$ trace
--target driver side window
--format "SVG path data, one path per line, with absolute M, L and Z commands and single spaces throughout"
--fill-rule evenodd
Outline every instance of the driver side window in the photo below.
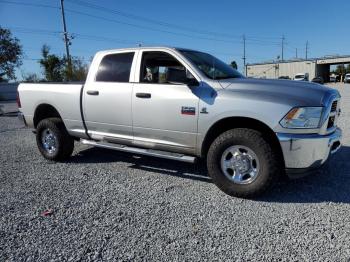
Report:
M 164 52 L 156 51 L 149 52 L 143 52 L 141 65 L 140 78 L 140 82 L 144 83 L 165 84 L 186 84 L 188 81 L 186 68 L 177 60 L 172 56 Z

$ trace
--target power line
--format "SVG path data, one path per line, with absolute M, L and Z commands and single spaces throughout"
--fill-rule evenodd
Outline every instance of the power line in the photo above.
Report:
M 237 38 L 237 36 L 221 33 L 195 29 L 155 20 L 144 17 L 131 14 L 114 9 L 111 9 L 79 0 L 71 1 L 73 0 L 65 0 L 71 3 L 101 11 L 116 14 L 131 19 L 140 21 L 144 21 L 166 27 L 171 27 L 177 30 L 187 31 L 192 33 L 204 35 L 202 36 L 160 29 L 137 24 L 97 15 L 82 11 L 64 8 L 64 11 L 79 15 L 114 23 L 122 24 L 127 26 L 175 35 L 212 41 L 227 43 L 241 43 L 241 41 L 233 40 L 227 40 Z M 277 42 L 272 40 L 278 39 L 273 37 L 247 37 L 245 34 L 244 39 L 244 64 L 246 64 L 246 44 L 265 46 L 270 45 L 281 45 Z M 0 0 L 0 3 L 4 3 L 18 5 L 54 9 L 63 11 L 63 5 L 61 7 L 54 5 L 31 3 L 20 1 L 16 1 Z M 78 38 L 99 41 L 109 41 L 125 43 L 139 44 L 143 41 L 134 42 L 127 40 L 115 39 L 79 34 L 75 34 Z M 69 36 L 66 28 L 64 28 L 63 35 L 65 40 L 67 57 L 70 57 L 69 52 Z M 282 61 L 284 58 L 284 38 L 282 41 Z M 47 32 L 47 34 L 55 35 L 58 32 Z M 45 30 L 41 32 L 35 31 L 39 34 L 46 34 Z M 226 39 L 217 38 L 211 36 L 218 36 Z M 64 21 L 64 12 L 62 14 Z M 206 37 L 205 35 L 210 35 L 210 37 Z M 63 0 L 60 1 L 63 4 Z M 215 52 L 217 54 L 221 53 Z
M 147 26 L 135 24 L 127 22 L 109 18 L 104 17 L 95 15 L 88 13 L 65 8 L 65 11 L 76 14 L 106 21 L 125 25 L 138 28 L 159 32 L 176 35 L 192 38 L 196 38 L 199 39 L 219 42 L 234 43 L 240 43 L 240 41 L 234 41 L 225 39 L 221 39 L 209 37 L 198 36 L 186 34 L 185 33 L 173 32 L 172 31 L 153 28 Z M 61 9 L 57 6 L 42 4 L 37 4 L 18 1 L 14 1 L 0 0 L 0 2 L 5 3 L 17 5 L 22 5 L 29 6 L 46 8 L 55 9 Z M 255 38 L 246 38 L 247 42 L 256 45 L 277 45 L 277 42 L 269 42 L 265 40 L 259 40 Z M 213 32 L 208 31 L 211 36 Z M 204 34 L 204 30 L 203 32 L 200 34 Z M 220 34 L 221 33 L 217 33 L 216 35 Z M 139 17 L 138 15 L 134 17 Z M 232 38 L 236 36 L 231 36 Z M 148 19 L 144 18 L 142 19 Z M 151 20 L 154 21 L 156 20 Z M 186 29 L 189 30 L 191 29 Z
M 112 38 L 100 36 L 83 34 L 73 32 L 74 33 L 70 33 L 77 39 L 102 42 L 105 42 L 118 43 L 131 45 L 130 44 L 137 46 L 140 42 L 141 41 L 133 41 L 122 39 Z M 62 34 L 62 32 L 58 31 L 42 29 L 25 28 L 21 27 L 10 27 L 11 30 L 15 32 L 25 33 L 32 34 L 40 34 L 45 35 L 58 36 Z M 224 52 L 219 52 L 216 50 L 203 50 L 201 51 L 212 53 L 218 55 L 239 56 L 239 54 Z M 145 44 L 152 45 L 156 45 L 155 43 L 147 43 Z M 161 43 L 157 44 L 158 45 L 162 45 Z
M 234 42 L 232 41 L 207 37 L 196 36 L 182 33 L 174 32 L 166 30 L 158 29 L 145 26 L 122 21 L 95 15 L 88 13 L 65 8 L 65 11 L 71 13 L 89 17 L 106 21 L 125 25 L 137 28 L 145 29 L 147 30 L 165 33 L 170 34 L 187 37 L 191 38 L 195 38 L 205 40 L 220 42 L 233 43 L 239 43 L 239 41 Z M 11 1 L 1 0 L 0 2 L 5 3 L 17 5 L 23 5 L 28 6 L 39 7 L 55 9 L 60 9 L 59 7 L 55 6 L 38 4 L 26 3 L 27 2 Z
M 90 17 L 106 21 L 125 25 L 129 26 L 148 30 L 153 31 L 165 33 L 175 35 L 182 36 L 190 38 L 194 38 L 218 42 L 233 43 L 239 43 L 239 41 L 233 41 L 221 39 L 206 37 L 190 35 L 183 33 L 179 33 L 166 30 L 157 29 L 135 24 L 130 23 L 114 19 L 102 17 L 87 13 L 79 11 L 72 10 L 70 9 L 66 9 L 67 12 L 70 12 L 76 14 Z
M 199 34 L 211 35 L 216 35 L 221 37 L 234 38 L 239 39 L 240 37 L 238 36 L 222 33 L 215 32 L 211 31 L 196 29 L 169 23 L 167 22 L 156 20 L 141 16 L 136 15 L 119 10 L 115 9 L 107 8 L 103 6 L 90 3 L 85 1 L 75 0 L 76 1 L 67 0 L 67 1 L 76 5 L 80 5 L 81 6 L 90 8 L 94 10 L 99 10 L 105 12 L 119 15 L 127 18 L 150 23 L 155 24 L 159 26 L 171 27 L 176 29 L 179 30 L 198 33 Z
M 155 24 L 158 26 L 172 27 L 178 30 L 188 31 L 188 32 L 208 35 L 212 36 L 215 35 L 221 37 L 229 38 L 234 39 L 240 39 L 241 36 L 215 32 L 206 30 L 201 30 L 179 25 L 173 24 L 166 22 L 132 14 L 127 12 L 116 9 L 107 8 L 103 6 L 95 4 L 90 3 L 86 1 L 78 0 L 66 0 L 69 2 L 78 5 L 90 8 L 94 10 L 99 10 L 105 12 L 119 15 L 127 18 L 150 23 Z M 277 37 L 248 37 L 248 40 L 255 41 L 268 41 L 263 39 L 272 39 L 277 40 Z
M 140 42 L 138 41 L 132 41 L 123 39 L 111 38 L 93 35 L 82 34 L 74 32 L 70 34 L 75 37 L 75 38 L 89 40 L 107 42 L 130 44 L 136 45 Z M 60 31 L 49 30 L 41 29 L 26 28 L 20 27 L 8 27 L 13 31 L 21 33 L 38 34 L 55 36 L 59 36 L 63 33 Z
M 12 27 L 12 26 L 8 28 L 10 29 L 17 32 L 23 33 L 40 34 L 48 35 L 57 36 L 63 33 L 60 31 L 49 30 L 41 29 L 36 29 L 20 27 Z
M 25 2 L 19 1 L 13 1 L 1 0 L 0 2 L 3 3 L 17 5 L 30 6 L 37 7 L 48 8 L 55 9 L 59 9 L 59 6 L 56 6 L 44 4 L 38 4 Z
M 80 58 L 73 58 L 70 60 L 75 61 L 82 61 L 80 60 L 87 62 L 91 62 L 91 59 L 89 59 L 82 57 L 78 57 Z M 43 59 L 41 58 L 34 58 L 24 57 L 23 60 L 32 61 L 39 61 Z

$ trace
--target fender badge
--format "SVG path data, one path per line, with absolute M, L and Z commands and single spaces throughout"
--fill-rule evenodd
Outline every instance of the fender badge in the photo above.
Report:
M 183 106 L 181 109 L 181 114 L 186 115 L 195 115 L 195 107 L 191 107 Z
M 207 109 L 208 108 L 204 107 L 202 108 L 200 113 L 203 114 L 208 114 Z

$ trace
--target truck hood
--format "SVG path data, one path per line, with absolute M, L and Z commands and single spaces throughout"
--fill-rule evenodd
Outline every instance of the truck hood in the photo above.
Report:
M 324 106 L 330 96 L 339 96 L 338 91 L 319 84 L 305 81 L 277 80 L 258 79 L 246 78 L 237 78 L 231 79 L 219 80 L 221 87 L 230 92 L 236 92 L 240 96 L 254 98 L 258 100 L 266 100 L 275 102 L 288 104 L 292 106 Z

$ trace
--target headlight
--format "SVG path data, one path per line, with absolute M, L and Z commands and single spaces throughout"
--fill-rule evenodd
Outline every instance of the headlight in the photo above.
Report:
M 285 128 L 301 128 L 299 129 L 306 128 L 311 129 L 319 127 L 322 113 L 323 109 L 323 107 L 300 107 L 298 108 L 294 108 L 291 110 L 289 112 L 280 122 L 281 126 Z

